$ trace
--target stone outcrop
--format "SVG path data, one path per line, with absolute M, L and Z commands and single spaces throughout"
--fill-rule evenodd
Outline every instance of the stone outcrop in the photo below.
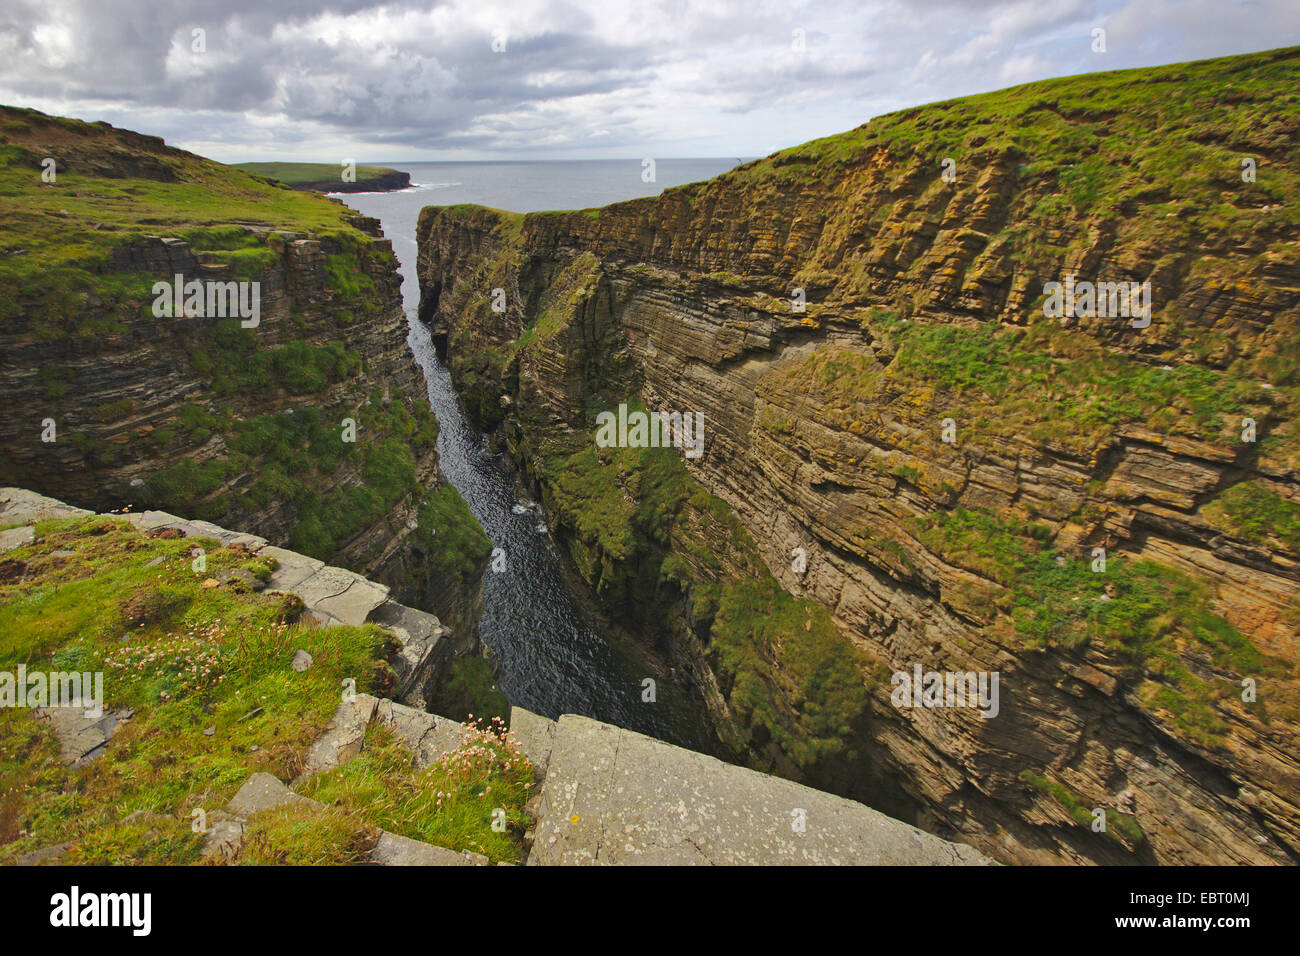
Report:
M 517 707 L 512 709 L 510 736 L 528 758 L 541 785 L 527 865 L 985 865 L 994 862 L 968 846 L 947 842 L 854 802 L 580 716 L 565 715 L 555 722 Z M 476 738 L 456 721 L 360 693 L 340 705 L 333 721 L 310 751 L 304 776 L 330 770 L 357 756 L 372 721 L 392 729 L 422 769 Z M 458 853 L 387 833 L 372 850 L 371 861 L 385 865 L 466 865 L 486 862 L 475 853 Z M 267 774 L 255 774 L 227 808 L 239 817 L 302 798 Z
M 1010 862 L 1293 863 L 1300 857 L 1300 691 L 1295 674 L 1300 563 L 1295 356 L 1300 345 L 1300 169 L 1286 143 L 1300 122 L 1274 95 L 1278 76 L 1296 77 L 1298 50 L 1107 75 L 1103 85 L 1124 109 L 1094 110 L 1100 79 L 1066 80 L 904 112 L 658 196 L 580 212 L 515 215 L 475 207 L 426 208 L 419 223 L 421 318 L 432 326 L 470 410 L 513 454 L 551 515 L 553 532 L 608 605 L 635 604 L 643 625 L 676 615 L 672 640 L 706 685 L 716 675 L 715 723 L 746 757 L 868 802 Z M 728 506 L 783 589 L 826 608 L 843 639 L 862 655 L 866 719 L 842 734 L 858 759 L 851 771 L 820 779 L 740 717 L 711 612 L 683 613 L 740 571 L 731 538 L 716 534 L 695 551 L 653 540 L 634 554 L 585 527 L 557 460 L 592 446 L 593 414 L 631 396 L 651 409 L 704 412 L 706 453 L 683 461 L 693 479 Z M 1045 284 L 1072 276 L 1151 283 L 1152 324 L 1082 314 L 1044 319 Z M 1001 713 L 892 705 L 890 674 L 937 671 L 1000 673 Z M 609 468 L 608 484 L 633 508 L 646 488 L 598 454 L 584 469 Z M 803 708 L 775 671 L 763 679 L 777 715 Z M 1256 156 L 1270 186 L 1242 182 L 1240 157 Z M 1150 142 L 1183 172 L 1173 182 L 1150 165 Z M 1106 550 L 1110 571 L 1086 577 L 1097 548 Z M 958 157 L 955 183 L 940 176 L 944 156 Z M 1088 825 L 1104 809 L 1114 825 L 1102 835 Z M 1235 123 L 1236 111 L 1252 111 L 1251 134 Z M 1109 628 L 1089 623 L 1117 608 Z
M 160 511 L 108 515 L 128 521 L 140 531 L 174 530 L 184 537 L 214 538 L 225 546 L 238 544 L 252 555 L 272 558 L 276 566 L 268 581 L 253 584 L 257 589 L 296 595 L 302 602 L 303 617 L 323 627 L 376 623 L 394 636 L 395 650 L 389 661 L 397 680 L 397 697 L 422 710 L 446 677 L 453 659 L 482 652 L 480 642 L 460 640 L 433 615 L 405 606 L 389 598 L 389 588 L 346 569 L 330 566 L 308 556 L 270 545 L 258 536 L 228 530 L 206 521 L 189 521 Z M 93 718 L 80 716 L 82 712 L 61 707 L 52 713 L 68 761 L 92 760 L 120 723 L 131 715 L 108 713 Z M 95 513 L 19 488 L 0 488 L 0 526 L 28 527 L 40 520 L 89 516 Z M 12 544 L 0 544 L 0 557 L 24 543 L 15 538 Z
M 529 745 L 545 739 L 540 812 L 528 865 L 987 865 L 993 861 L 969 847 L 945 841 L 851 801 L 700 754 L 627 730 L 575 715 L 564 715 L 544 731 L 536 725 L 546 720 L 513 708 L 512 727 L 524 724 L 530 728 L 525 752 L 537 763 Z
M 420 515 L 425 496 L 449 490 L 437 467 L 436 424 L 427 402 L 425 381 L 410 352 L 395 257 L 376 220 L 356 215 L 335 199 L 301 195 L 133 132 L 2 107 L 5 162 L 24 167 L 33 215 L 68 219 L 66 246 L 32 226 L 6 232 L 1 280 L 0 404 L 21 411 L 0 421 L 0 484 L 20 485 L 97 511 L 162 508 L 236 527 L 384 582 L 407 604 L 436 611 L 456 626 L 474 612 L 476 585 L 435 573 Z M 211 315 L 211 287 L 233 283 L 258 286 L 258 321 L 225 310 Z M 204 282 L 208 298 L 156 314 L 154 282 Z M 164 190 L 146 203 L 116 202 L 121 189 Z M 41 182 L 42 157 L 55 158 L 57 181 Z

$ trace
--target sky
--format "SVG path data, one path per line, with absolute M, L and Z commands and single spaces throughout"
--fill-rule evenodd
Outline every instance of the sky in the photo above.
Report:
M 330 162 L 757 156 L 846 129 L 896 109 L 1055 76 L 1168 63 L 1300 44 L 1300 0 L 705 0 L 191 0 L 0 0 L 0 102 L 135 129 L 224 162 L 285 159 Z

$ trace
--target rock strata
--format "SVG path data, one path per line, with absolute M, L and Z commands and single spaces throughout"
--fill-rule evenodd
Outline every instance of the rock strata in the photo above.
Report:
M 1300 465 L 1294 357 L 1300 347 L 1300 224 L 1238 175 L 1240 155 L 1269 155 L 1271 185 L 1293 210 L 1300 196 L 1296 157 L 1264 134 L 1241 136 L 1234 110 L 1254 110 L 1256 131 L 1296 129 L 1295 109 L 1274 97 L 1278 75 L 1296 76 L 1296 49 L 1054 82 L 892 114 L 845 134 L 788 150 L 706 182 L 595 210 L 517 215 L 474 207 L 426 208 L 419 223 L 421 307 L 473 415 L 512 452 L 552 517 L 556 537 L 609 608 L 632 606 L 648 640 L 670 640 L 709 693 L 719 734 L 751 762 L 864 800 L 1012 862 L 1288 864 L 1300 859 L 1300 642 Z M 742 657 L 716 599 L 748 567 L 741 535 L 717 514 L 733 515 L 784 592 L 824 608 L 844 643 L 861 655 L 857 715 L 833 734 L 847 758 L 836 766 L 799 752 L 809 703 L 794 684 L 798 660 L 771 663 L 797 631 Z M 721 509 L 677 497 L 670 533 L 648 523 L 646 496 L 653 475 L 593 446 L 594 412 L 627 401 L 706 416 L 705 454 L 681 464 Z M 1000 716 L 986 720 L 970 708 L 896 707 L 890 676 L 923 671 L 1001 674 Z M 1151 324 L 1097 314 L 1045 316 L 1046 284 L 1072 277 L 1151 283 Z M 1172 184 L 1148 156 L 1152 140 L 1183 171 Z M 1124 109 L 1101 113 L 1089 106 L 1101 83 Z M 603 527 L 593 527 L 582 508 L 600 493 Z M 942 157 L 958 157 L 955 183 L 939 176 Z M 1104 833 L 1090 827 L 1098 809 L 1112 822 Z

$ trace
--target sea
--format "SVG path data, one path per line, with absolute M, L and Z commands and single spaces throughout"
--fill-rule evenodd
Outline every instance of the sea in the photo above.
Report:
M 339 198 L 361 213 L 379 219 L 399 261 L 411 349 L 426 378 L 429 398 L 440 424 L 438 447 L 442 471 L 465 500 L 504 559 L 504 570 L 485 570 L 480 635 L 500 661 L 500 686 L 513 704 L 552 718 L 565 714 L 582 714 L 699 751 L 716 752 L 716 744 L 687 675 L 644 651 L 605 622 L 553 539 L 547 515 L 524 494 L 512 463 L 469 423 L 447 370 L 433 348 L 429 332 L 418 320 L 415 232 L 420 210 L 427 206 L 473 203 L 516 212 L 587 208 L 655 194 L 670 186 L 709 179 L 739 164 L 740 159 L 658 159 L 652 172 L 639 160 L 403 163 L 374 162 L 410 173 L 413 188 L 394 192 L 338 194 Z M 654 701 L 648 700 L 646 679 L 654 681 Z

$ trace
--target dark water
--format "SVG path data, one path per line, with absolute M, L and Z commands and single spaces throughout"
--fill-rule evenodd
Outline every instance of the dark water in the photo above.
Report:
M 448 373 L 436 355 L 427 329 L 418 320 L 415 227 L 421 207 L 469 202 L 515 211 L 581 208 L 657 193 L 664 187 L 708 178 L 735 165 L 728 160 L 664 160 L 657 162 L 655 183 L 642 182 L 640 161 L 511 163 L 387 164 L 409 172 L 420 188 L 393 193 L 350 194 L 341 198 L 361 213 L 379 218 L 400 262 L 410 346 L 426 377 L 429 397 L 441 426 L 438 445 L 442 471 L 461 494 L 496 547 L 504 550 L 506 569 L 498 573 L 489 568 L 484 574 L 484 611 L 479 634 L 501 659 L 501 686 L 513 703 L 551 717 L 568 712 L 586 715 L 696 749 L 712 749 L 683 674 L 674 675 L 608 637 L 606 630 L 574 592 L 562 558 L 535 506 L 521 515 L 511 509 L 530 503 L 521 499 L 515 474 L 505 455 L 488 453 L 484 439 L 466 420 Z M 656 703 L 642 702 L 642 680 L 655 679 Z

